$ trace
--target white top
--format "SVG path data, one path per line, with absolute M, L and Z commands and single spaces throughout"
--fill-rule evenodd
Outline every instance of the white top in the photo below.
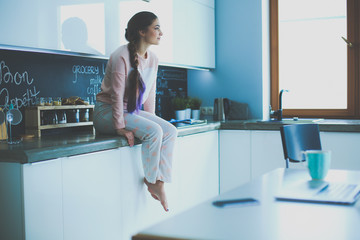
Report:
M 129 52 L 127 45 L 123 45 L 112 53 L 107 64 L 105 75 L 101 87 L 101 92 L 96 96 L 96 100 L 107 103 L 112 105 L 114 129 L 120 129 L 125 127 L 124 118 L 123 114 L 127 107 L 127 97 L 125 91 L 126 89 L 128 76 L 132 68 L 130 63 Z M 144 110 L 151 113 L 155 114 L 156 83 L 158 64 L 158 59 L 155 54 L 148 50 L 145 55 L 145 58 L 138 55 L 138 60 L 139 62 L 138 69 L 145 85 L 145 90 L 143 97 Z

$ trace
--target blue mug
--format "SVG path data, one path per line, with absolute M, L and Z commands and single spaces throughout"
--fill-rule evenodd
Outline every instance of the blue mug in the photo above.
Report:
M 304 152 L 304 153 L 307 163 L 310 175 L 311 176 L 313 180 L 321 180 L 325 178 L 330 168 L 331 162 L 331 151 L 313 150 L 308 150 Z

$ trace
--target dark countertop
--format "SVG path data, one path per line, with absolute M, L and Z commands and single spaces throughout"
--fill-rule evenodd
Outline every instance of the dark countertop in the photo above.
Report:
M 13 145 L 8 145 L 6 141 L 0 141 L 0 162 L 10 162 L 23 164 L 76 155 L 128 146 L 127 142 L 124 137 L 87 134 L 64 136 L 59 135 L 53 136 L 44 136 L 40 138 L 24 139 L 22 143 Z M 311 123 L 311 120 L 300 120 L 298 121 L 286 120 L 282 122 L 270 121 L 248 120 L 238 120 L 222 122 L 209 122 L 206 124 L 201 124 L 178 128 L 178 136 L 180 137 L 219 129 L 226 130 L 270 130 L 277 131 L 283 124 Z M 320 131 L 337 132 L 360 132 L 360 120 L 316 120 L 315 122 L 319 124 Z M 137 140 L 136 144 L 142 143 Z
M 251 120 L 237 120 L 222 122 L 220 129 L 229 130 L 272 130 L 276 131 L 280 129 L 280 126 L 290 124 L 295 124 L 314 123 L 319 124 L 320 131 L 325 132 L 360 132 L 360 120 L 335 119 L 300 119 L 296 120 L 290 119 L 286 119 L 282 121 L 273 121 Z
M 128 144 L 125 138 L 120 136 L 111 136 L 87 134 L 78 134 L 76 135 L 65 135 L 44 136 L 40 138 L 25 139 L 19 144 L 8 145 L 6 141 L 0 141 L 0 162 L 29 163 L 38 162 L 57 158 L 89 153 L 99 151 L 113 149 L 121 147 L 128 146 Z M 214 122 L 212 123 L 202 124 L 179 128 L 178 131 L 178 137 L 220 129 L 220 122 Z M 141 142 L 136 139 L 136 144 L 141 144 Z

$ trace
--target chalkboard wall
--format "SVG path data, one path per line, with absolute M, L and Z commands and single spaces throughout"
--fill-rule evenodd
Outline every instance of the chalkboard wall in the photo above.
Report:
M 90 98 L 99 92 L 102 79 L 103 78 L 107 59 L 92 57 L 84 55 L 70 55 L 51 53 L 26 51 L 15 49 L 0 49 L 0 107 L 8 109 L 9 104 L 13 104 L 15 108 L 22 108 L 34 104 L 36 97 L 64 97 L 77 96 Z
M 10 104 L 19 109 L 24 113 L 24 108 L 35 104 L 36 98 L 41 97 L 59 97 L 66 98 L 72 96 L 78 96 L 82 98 L 89 97 L 91 102 L 95 102 L 95 96 L 100 90 L 101 82 L 104 76 L 106 64 L 108 59 L 104 57 L 87 54 L 70 53 L 65 51 L 50 50 L 16 47 L 5 45 L 0 45 L 0 107 L 5 111 L 9 109 Z M 170 95 L 168 91 L 164 91 L 164 83 L 166 83 L 165 88 L 172 88 L 173 93 L 187 95 L 186 69 L 173 68 L 169 67 L 160 67 L 158 78 L 158 94 L 157 103 L 161 102 L 159 96 Z M 21 134 L 25 133 L 24 121 L 18 126 L 14 126 L 14 133 Z M 163 117 L 170 119 L 171 113 L 159 112 L 161 104 L 157 104 L 157 114 Z M 176 73 L 177 78 L 172 80 L 174 73 Z M 171 111 L 169 105 L 166 111 Z M 173 76 L 167 78 L 166 75 Z

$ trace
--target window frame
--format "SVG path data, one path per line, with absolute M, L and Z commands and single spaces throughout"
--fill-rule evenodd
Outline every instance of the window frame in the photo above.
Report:
M 347 68 L 348 74 L 347 85 L 347 109 L 283 109 L 283 117 L 297 117 L 344 118 L 360 118 L 360 81 L 359 77 L 360 61 L 359 45 L 360 35 L 360 1 L 356 0 L 347 0 L 347 15 L 348 19 L 347 30 L 347 34 L 346 38 L 353 44 L 353 47 L 348 47 L 348 64 Z M 270 67 L 271 71 L 270 90 L 270 102 L 273 110 L 277 110 L 279 107 L 279 74 L 278 29 L 278 0 L 270 0 L 270 61 L 271 59 Z

